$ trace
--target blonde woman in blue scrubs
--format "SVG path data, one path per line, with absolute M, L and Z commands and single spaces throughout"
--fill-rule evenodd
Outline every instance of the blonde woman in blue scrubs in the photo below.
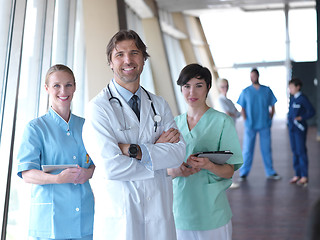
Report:
M 91 240 L 93 232 L 94 201 L 92 191 L 88 180 L 91 178 L 95 168 L 84 147 L 82 139 L 82 127 L 84 123 L 84 119 L 72 114 L 70 110 L 71 103 L 76 87 L 75 79 L 72 71 L 67 66 L 61 65 L 54 65 L 47 72 L 45 84 L 45 88 L 49 95 L 51 102 L 51 106 L 47 114 L 31 121 L 26 126 L 17 158 L 18 160 L 18 176 L 23 178 L 24 182 L 32 184 L 30 217 L 29 226 L 29 239 L 36 240 L 60 239 L 76 240 Z M 42 171 L 42 165 L 64 165 L 66 164 L 76 164 L 77 168 L 69 168 L 49 173 Z
M 207 240 L 211 239 L 224 240 L 232 240 L 232 225 L 231 220 L 232 214 L 226 193 L 232 182 L 232 178 L 234 171 L 240 168 L 243 163 L 240 144 L 237 135 L 232 118 L 225 114 L 217 111 L 209 107 L 206 103 L 207 94 L 212 84 L 212 78 L 209 70 L 197 64 L 189 64 L 181 72 L 177 84 L 181 86 L 181 91 L 188 106 L 188 112 L 180 115 L 175 118 L 178 127 L 187 145 L 185 162 L 179 168 L 173 169 L 169 169 L 168 172 L 173 178 L 174 206 L 173 208 L 178 240 Z M 212 163 L 208 158 L 199 158 L 192 155 L 198 152 L 209 151 L 221 151 L 223 150 L 230 150 L 233 154 L 226 164 L 220 165 Z

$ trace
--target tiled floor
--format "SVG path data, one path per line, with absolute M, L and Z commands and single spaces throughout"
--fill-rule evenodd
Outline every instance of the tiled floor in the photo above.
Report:
M 294 174 L 292 166 L 292 155 L 289 142 L 288 131 L 284 120 L 274 120 L 272 128 L 272 140 L 274 168 L 283 179 L 276 181 L 266 179 L 260 152 L 259 141 L 257 137 L 253 166 L 250 174 L 245 182 L 242 182 L 239 188 L 228 190 L 228 195 L 233 213 L 233 240 L 303 240 L 306 232 L 306 223 L 309 212 L 316 200 L 320 198 L 320 142 L 316 142 L 316 127 L 310 127 L 308 133 L 308 139 L 307 143 L 309 160 L 309 182 L 308 187 L 304 188 L 295 185 L 289 184 L 289 180 Z M 240 141 L 242 142 L 243 122 L 239 121 L 237 127 Z M 239 175 L 238 170 L 234 176 L 234 181 L 237 181 Z

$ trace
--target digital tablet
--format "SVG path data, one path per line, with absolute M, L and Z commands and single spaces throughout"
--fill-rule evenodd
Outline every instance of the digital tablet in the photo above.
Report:
M 42 165 L 42 169 L 43 171 L 49 173 L 47 172 L 51 172 L 55 170 L 63 170 L 67 168 L 75 168 L 79 166 L 76 164 L 68 164 L 66 165 Z
M 227 150 L 228 151 L 215 151 L 199 152 L 195 154 L 195 156 L 200 157 L 204 157 L 208 158 L 211 162 L 218 164 L 224 164 L 233 154 L 232 152 Z

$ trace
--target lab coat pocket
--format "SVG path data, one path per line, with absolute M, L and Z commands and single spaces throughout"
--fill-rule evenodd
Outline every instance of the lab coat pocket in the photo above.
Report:
M 104 196 L 97 198 L 95 199 L 97 200 L 101 198 L 102 202 L 97 202 L 96 209 L 102 210 L 105 214 L 106 217 L 116 218 L 121 217 L 124 215 L 125 211 L 125 198 L 123 184 L 121 181 L 112 181 L 106 180 L 105 185 L 104 184 L 105 189 L 102 194 L 101 192 L 94 195 L 100 194 L 98 195 L 103 194 Z M 100 204 L 100 208 L 98 207 Z

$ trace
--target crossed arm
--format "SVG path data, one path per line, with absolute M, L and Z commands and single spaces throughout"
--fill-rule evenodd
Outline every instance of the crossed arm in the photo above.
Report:
M 163 132 L 160 136 L 155 143 L 178 143 L 180 140 L 180 134 L 178 130 L 173 128 L 171 128 L 168 130 Z M 119 147 L 124 155 L 129 156 L 128 150 L 130 145 L 131 144 L 124 144 L 118 143 Z M 139 159 L 143 158 L 142 157 L 142 153 L 140 148 L 138 144 L 138 153 L 136 158 Z

